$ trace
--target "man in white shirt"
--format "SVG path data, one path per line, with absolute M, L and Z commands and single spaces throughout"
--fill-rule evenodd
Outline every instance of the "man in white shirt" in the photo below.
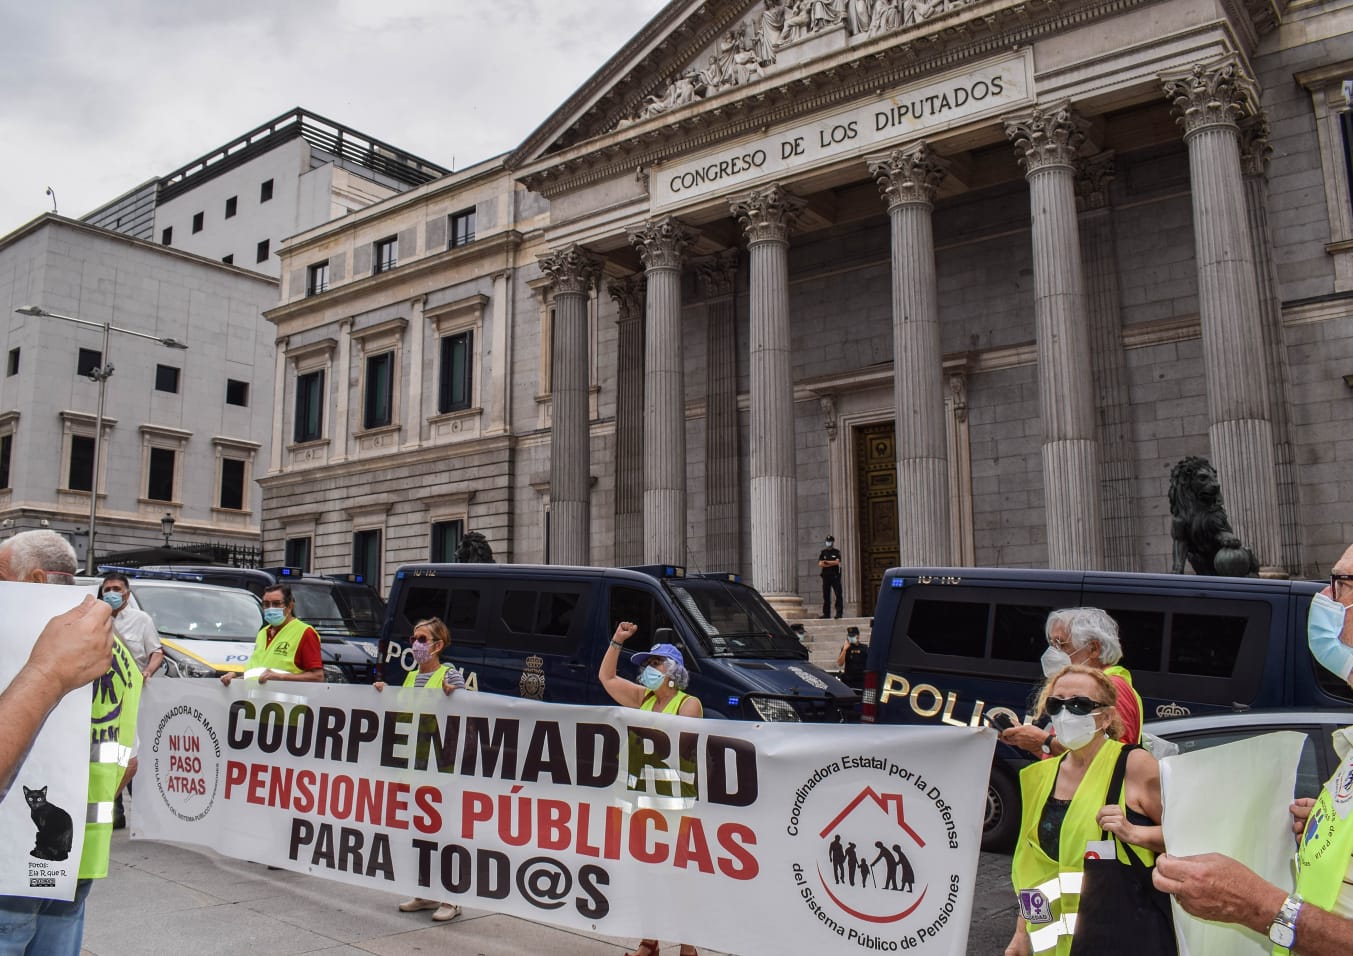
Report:
M 104 575 L 100 590 L 100 597 L 113 609 L 113 628 L 135 659 L 144 679 L 149 679 L 160 667 L 164 657 L 158 631 L 151 617 L 145 612 L 130 606 L 128 600 L 131 592 L 128 578 L 120 572 L 110 572 Z

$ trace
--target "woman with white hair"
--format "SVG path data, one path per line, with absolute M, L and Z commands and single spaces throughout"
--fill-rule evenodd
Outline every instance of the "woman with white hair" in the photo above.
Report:
M 1045 634 L 1048 646 L 1040 660 L 1045 676 L 1051 676 L 1072 663 L 1101 669 L 1116 687 L 1116 707 L 1123 731 L 1119 738 L 1123 743 L 1134 744 L 1141 742 L 1143 704 L 1132 683 L 1132 674 L 1120 664 L 1123 654 L 1117 623 L 1101 608 L 1078 607 L 1056 610 L 1050 613 L 1045 624 Z M 1052 731 L 1032 724 L 1023 724 L 1008 729 L 1000 734 L 1001 741 L 1039 757 L 1060 755 L 1064 750 Z

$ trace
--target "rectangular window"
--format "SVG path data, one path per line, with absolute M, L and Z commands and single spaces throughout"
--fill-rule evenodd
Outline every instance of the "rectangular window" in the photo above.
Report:
M 102 355 L 100 350 L 82 348 L 78 349 L 77 367 L 77 375 L 87 377 L 100 368 L 102 364 Z
M 367 429 L 383 427 L 392 423 L 393 377 L 393 351 L 367 357 L 364 404 L 363 427 Z
M 92 476 L 93 472 L 94 442 L 93 436 L 72 435 L 69 468 L 67 479 L 67 488 L 76 491 L 91 491 L 93 486 Z
M 173 500 L 174 487 L 175 451 L 167 448 L 151 447 L 149 451 L 149 464 L 146 495 L 147 499 L 168 502 Z
M 265 203 L 269 201 L 273 198 L 273 189 L 274 181 L 270 179 L 261 183 L 260 190 L 260 203 Z
M 244 510 L 244 500 L 245 461 L 227 458 L 221 458 L 220 496 L 218 506 L 223 509 L 238 510 Z
M 20 348 L 16 347 L 9 350 L 7 366 L 7 376 L 13 376 L 18 373 L 20 366 Z
M 13 434 L 6 434 L 0 437 L 0 489 L 8 489 L 10 485 L 10 477 L 13 440 Z
M 309 265 L 307 272 L 307 284 L 306 295 L 313 296 L 325 292 L 329 286 L 329 260 Z
M 455 562 L 456 549 L 463 535 L 464 522 L 459 519 L 436 522 L 432 525 L 430 558 L 431 562 L 446 563 Z
M 1353 111 L 1344 111 L 1339 114 L 1339 123 L 1342 136 L 1345 167 L 1347 182 L 1353 187 Z M 1350 201 L 1353 202 L 1353 188 L 1350 189 Z
M 469 408 L 471 404 L 472 345 L 473 331 L 467 331 L 441 338 L 441 354 L 438 411 L 444 413 Z
M 177 393 L 179 389 L 180 368 L 161 364 L 156 365 L 155 390 L 164 392 Z
M 285 539 L 284 563 L 285 567 L 294 567 L 308 573 L 311 569 L 310 564 L 311 538 L 307 537 Z
M 234 261 L 234 257 L 233 254 L 228 254 L 222 257 L 222 263 L 229 265 L 233 265 Z
M 226 404 L 244 407 L 248 407 L 249 383 L 238 380 L 228 379 L 226 386 Z
M 193 215 L 192 222 L 192 233 L 196 234 L 202 231 L 204 227 L 204 212 L 200 211 Z
M 450 248 L 463 246 L 475 240 L 475 210 L 472 208 L 455 213 L 450 216 Z
M 258 243 L 256 249 L 256 262 L 261 263 L 268 260 L 270 253 L 270 240 L 265 239 Z
M 368 530 L 356 531 L 353 536 L 353 556 L 352 569 L 353 573 L 362 575 L 365 582 L 379 590 L 381 555 L 381 530 Z
M 169 247 L 172 243 L 172 238 L 173 232 L 172 227 L 165 227 L 161 233 L 161 244 Z
M 232 196 L 225 199 L 224 218 L 233 218 L 237 212 L 237 206 L 238 196 Z
M 393 236 L 377 241 L 374 245 L 374 262 L 373 271 L 377 274 L 392 270 L 397 264 L 398 238 Z
M 301 443 L 322 439 L 323 413 L 324 370 L 318 370 L 298 376 L 296 394 L 296 414 L 294 434 L 294 442 Z

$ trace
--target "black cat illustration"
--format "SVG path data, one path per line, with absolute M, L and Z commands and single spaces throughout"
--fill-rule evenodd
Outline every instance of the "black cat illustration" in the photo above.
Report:
M 65 861 L 70 854 L 73 838 L 72 817 L 63 809 L 46 801 L 47 786 L 36 789 L 23 786 L 25 798 L 29 805 L 32 819 L 37 831 L 33 850 L 29 854 L 38 860 Z

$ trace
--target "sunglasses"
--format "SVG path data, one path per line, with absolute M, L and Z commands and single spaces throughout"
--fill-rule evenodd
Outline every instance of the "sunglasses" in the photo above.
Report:
M 1065 698 L 1050 696 L 1045 703 L 1045 708 L 1048 714 L 1054 716 L 1060 713 L 1064 707 L 1073 715 L 1083 716 L 1088 715 L 1097 710 L 1105 708 L 1107 705 L 1088 697 L 1080 696 Z

